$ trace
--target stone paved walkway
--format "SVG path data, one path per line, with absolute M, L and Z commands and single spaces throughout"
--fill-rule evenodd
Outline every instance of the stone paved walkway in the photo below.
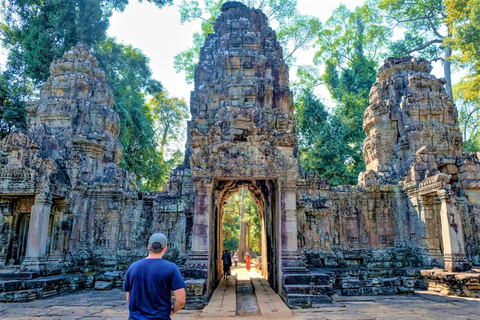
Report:
M 233 272 L 237 275 L 236 294 L 236 314 L 240 316 L 256 315 L 260 313 L 258 304 L 253 285 L 250 278 L 247 273 L 239 273 L 235 269 Z
M 342 302 L 329 304 L 317 309 L 282 309 L 272 310 L 266 315 L 243 316 L 248 320 L 301 320 L 305 319 L 334 320 L 424 320 L 432 319 L 447 320 L 480 320 L 480 299 L 448 297 L 426 292 L 419 292 L 414 295 L 406 296 L 342 297 Z M 109 291 L 96 291 L 92 290 L 79 292 L 26 303 L 0 303 L 0 319 L 5 320 L 55 320 L 59 319 L 68 320 L 107 320 L 128 319 L 128 313 L 125 295 L 119 288 Z M 181 312 L 173 316 L 171 320 L 202 319 L 210 319 L 204 313 L 202 317 L 202 310 L 182 310 Z M 252 273 L 252 282 L 257 290 L 265 290 L 264 297 L 270 295 L 265 288 L 261 289 L 264 283 L 256 277 L 256 273 Z M 216 317 L 211 319 L 242 318 L 231 313 L 222 317 Z M 225 297 L 219 297 L 227 301 L 232 289 L 224 289 Z M 262 303 L 267 302 L 258 301 L 261 309 Z

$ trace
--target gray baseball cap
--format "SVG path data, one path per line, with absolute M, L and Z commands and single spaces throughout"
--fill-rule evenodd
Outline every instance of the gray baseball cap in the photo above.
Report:
M 151 248 L 165 248 L 167 245 L 167 239 L 165 235 L 161 233 L 155 233 L 151 235 L 151 236 L 148 243 Z

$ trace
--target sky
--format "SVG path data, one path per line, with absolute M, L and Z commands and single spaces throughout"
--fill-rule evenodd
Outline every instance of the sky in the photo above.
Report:
M 115 37 L 119 42 L 132 45 L 140 50 L 150 58 L 150 65 L 155 79 L 160 81 L 168 92 L 173 96 L 186 99 L 188 104 L 193 86 L 186 83 L 184 73 L 176 73 L 174 66 L 174 56 L 192 45 L 192 34 L 200 29 L 200 21 L 181 24 L 178 5 L 182 0 L 174 0 L 174 4 L 160 9 L 153 4 L 146 2 L 141 3 L 132 0 L 123 13 L 115 12 L 110 20 L 109 36 Z M 317 16 L 323 23 L 329 18 L 333 10 L 338 7 L 341 2 L 351 9 L 362 4 L 362 1 L 356 0 L 330 1 L 318 0 L 298 0 L 297 8 L 301 14 Z M 296 65 L 303 64 L 311 64 L 313 56 L 313 51 L 297 53 Z M 295 78 L 296 68 L 292 67 L 290 71 L 290 78 Z

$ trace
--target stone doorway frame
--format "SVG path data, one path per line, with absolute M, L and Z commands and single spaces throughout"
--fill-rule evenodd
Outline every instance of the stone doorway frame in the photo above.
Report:
M 18 220 L 15 232 L 17 240 L 17 243 L 15 252 L 12 251 L 11 254 L 12 254 L 11 259 L 14 265 L 21 265 L 26 255 L 26 250 L 28 241 L 28 237 L 30 226 L 30 219 L 31 215 L 30 212 L 18 212 Z
M 209 273 L 218 284 L 222 274 L 221 265 L 222 242 L 223 238 L 222 233 L 223 207 L 230 196 L 245 186 L 254 198 L 258 208 L 262 226 L 261 257 L 262 255 L 262 270 L 261 274 L 268 280 L 272 288 L 277 292 L 280 285 L 280 281 L 279 277 L 280 271 L 280 245 L 281 241 L 280 236 L 280 211 L 278 179 L 259 179 L 247 178 L 243 179 L 231 178 L 227 179 L 215 178 L 213 181 L 213 204 L 211 212 L 210 231 L 210 248 L 209 246 L 210 258 Z M 273 251 L 268 249 L 273 247 Z

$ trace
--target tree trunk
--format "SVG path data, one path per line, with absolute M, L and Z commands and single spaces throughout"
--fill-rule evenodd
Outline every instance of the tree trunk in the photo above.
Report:
M 242 187 L 241 207 L 240 210 L 240 226 L 239 245 L 238 252 L 239 260 L 240 262 L 245 263 L 245 255 L 247 251 L 246 250 L 246 226 L 244 221 L 245 207 L 244 201 L 245 197 L 245 188 Z
M 446 92 L 447 94 L 450 98 L 452 102 L 454 101 L 453 96 L 452 86 L 451 71 L 451 64 L 450 60 L 452 53 L 452 48 L 448 45 L 445 49 L 444 70 L 444 74 L 446 82 Z M 450 27 L 447 23 L 446 27 L 447 25 L 448 38 L 452 38 L 452 32 Z
M 448 46 L 445 51 L 445 58 L 443 63 L 444 67 L 444 74 L 446 82 L 446 92 L 452 101 L 453 102 L 452 80 L 451 79 L 451 64 L 450 60 L 452 53 L 452 49 Z
M 251 221 L 249 221 L 247 227 L 247 252 L 250 252 L 250 247 L 251 249 L 250 242 L 250 233 Z

